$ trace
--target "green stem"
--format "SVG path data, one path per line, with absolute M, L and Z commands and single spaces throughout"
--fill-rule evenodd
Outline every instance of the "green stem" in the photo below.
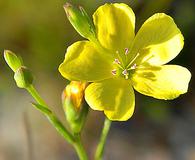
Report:
M 68 141 L 75 149 L 78 155 L 80 160 L 88 160 L 87 155 L 83 146 L 81 142 L 81 140 L 80 135 L 75 135 L 73 136 L 64 126 L 52 112 L 50 111 L 48 106 L 38 93 L 34 87 L 33 85 L 32 85 L 25 89 L 27 89 L 27 90 L 37 102 L 37 103 L 42 106 L 36 106 L 37 109 L 41 110 L 48 119 L 52 125 L 53 125 L 60 135 L 62 135 L 64 139 Z
M 57 119 L 55 115 L 51 114 L 53 115 L 46 115 L 48 119 L 50 122 L 58 132 L 68 143 L 73 144 L 74 140 L 74 138 L 68 131 L 61 122 Z
M 104 122 L 104 124 L 101 135 L 100 140 L 97 147 L 95 155 L 95 160 L 102 160 L 104 151 L 104 149 L 107 137 L 109 130 L 110 130 L 111 122 L 110 120 L 106 118 Z
M 26 88 L 27 90 L 37 102 L 42 108 L 45 107 L 47 111 L 48 108 L 48 111 L 47 112 L 43 112 L 46 117 L 47 117 L 50 122 L 58 132 L 59 133 L 63 136 L 65 140 L 66 140 L 70 143 L 73 143 L 74 142 L 74 138 L 68 131 L 64 126 L 58 119 L 49 109 L 48 105 L 45 102 L 40 96 L 36 90 L 33 85 L 31 85 L 27 88 Z
M 82 144 L 80 135 L 78 134 L 79 135 L 75 135 L 75 141 L 74 145 L 73 145 L 77 153 L 77 155 L 78 155 L 80 160 L 88 160 L 88 158 L 85 150 Z
M 40 96 L 36 90 L 33 85 L 30 85 L 27 89 L 26 87 L 27 90 L 31 95 L 37 102 L 38 103 L 43 106 L 47 106 L 47 105 L 44 101 Z

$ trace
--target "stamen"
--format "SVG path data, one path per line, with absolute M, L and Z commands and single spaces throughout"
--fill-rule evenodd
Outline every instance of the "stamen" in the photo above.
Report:
M 136 69 L 137 65 L 138 64 L 134 64 L 133 67 L 132 65 L 130 69 Z
M 119 60 L 120 59 L 116 59 L 115 58 L 114 63 L 118 64 L 122 64 L 121 63 Z
M 120 55 L 118 50 L 115 51 L 115 52 L 118 59 L 115 59 L 115 63 L 119 65 L 120 68 L 123 68 L 124 66 L 123 60 Z M 120 61 L 119 62 L 119 60 L 120 60 Z
M 125 77 L 125 79 L 128 79 L 128 76 L 129 74 L 126 68 L 122 73 Z
M 142 63 L 149 61 L 150 59 L 154 57 L 153 53 L 152 55 L 149 55 Z
M 133 59 L 128 65 L 126 68 L 130 67 L 132 64 L 140 54 L 141 53 L 137 53 L 135 57 Z
M 128 71 L 126 69 L 121 73 L 124 75 L 128 75 Z
M 114 69 L 111 71 L 112 75 L 116 75 L 117 70 L 115 69 Z
M 128 55 L 129 51 L 129 49 L 127 48 L 125 48 L 125 55 Z

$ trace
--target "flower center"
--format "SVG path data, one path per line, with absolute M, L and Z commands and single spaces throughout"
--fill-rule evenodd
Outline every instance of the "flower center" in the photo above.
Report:
M 127 64 L 128 57 L 127 57 L 129 53 L 129 49 L 128 48 L 124 48 L 124 54 L 123 52 L 125 59 L 120 56 L 119 51 L 116 51 L 116 57 L 113 62 L 114 66 L 114 67 L 111 72 L 113 74 L 111 75 L 117 76 L 121 76 L 125 78 L 125 79 L 129 79 L 129 78 L 133 71 L 137 68 L 137 63 L 136 65 L 135 61 L 139 55 L 139 53 L 137 53 L 137 55 L 133 58 L 131 62 Z

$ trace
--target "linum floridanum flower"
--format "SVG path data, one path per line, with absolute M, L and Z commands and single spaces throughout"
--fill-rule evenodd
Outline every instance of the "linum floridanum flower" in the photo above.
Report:
M 90 40 L 78 41 L 70 46 L 67 50 L 64 62 L 60 65 L 59 70 L 63 77 L 71 80 L 92 82 L 85 90 L 85 98 L 90 107 L 95 110 L 104 111 L 105 115 L 111 120 L 124 121 L 129 119 L 132 115 L 134 111 L 135 101 L 135 97 L 133 87 L 137 91 L 145 95 L 160 99 L 171 100 L 187 92 L 188 86 L 191 76 L 190 72 L 185 68 L 178 65 L 166 64 L 176 57 L 182 49 L 184 44 L 184 40 L 183 36 L 171 17 L 163 13 L 159 13 L 155 14 L 146 20 L 135 36 L 135 16 L 133 11 L 128 5 L 121 3 L 115 3 L 113 4 L 106 4 L 99 7 L 93 15 L 93 20 L 96 36 L 82 36 Z M 85 31 L 89 34 L 87 27 L 85 25 Z

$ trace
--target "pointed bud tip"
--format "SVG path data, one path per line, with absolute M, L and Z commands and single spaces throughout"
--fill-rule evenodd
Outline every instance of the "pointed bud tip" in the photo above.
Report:
M 68 18 L 69 18 L 71 13 L 69 12 L 71 12 L 71 8 L 74 7 L 69 3 L 68 2 L 64 4 L 63 7 L 65 11 Z
M 70 3 L 66 2 L 63 6 L 64 10 L 65 9 L 72 7 L 72 5 Z
M 78 7 L 79 9 L 82 13 L 85 12 L 84 8 L 81 6 Z
M 15 55 L 14 54 L 12 51 L 8 50 L 5 49 L 3 55 L 4 53 L 4 57 L 5 57 L 9 54 Z
M 63 6 L 66 13 L 67 17 L 68 18 L 70 22 L 78 33 L 82 36 L 88 39 L 90 38 L 94 38 L 95 36 L 95 30 L 94 25 L 92 21 L 85 10 L 81 6 L 77 7 L 69 3 L 67 3 Z
M 4 50 L 4 58 L 9 67 L 10 67 L 15 73 L 17 69 L 22 66 L 22 61 L 16 54 L 9 50 Z

